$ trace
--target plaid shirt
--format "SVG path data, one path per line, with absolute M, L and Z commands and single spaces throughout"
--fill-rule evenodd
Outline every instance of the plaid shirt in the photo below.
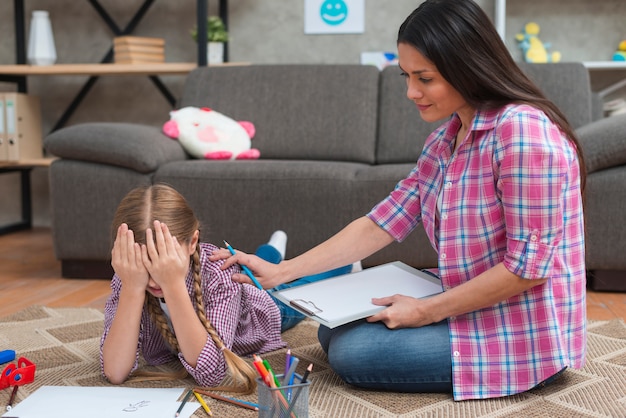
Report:
M 526 279 L 549 278 L 548 282 L 490 307 L 448 319 L 450 332 L 454 395 L 455 400 L 505 396 L 528 390 L 565 367 L 581 368 L 584 364 L 586 337 L 584 230 L 579 167 L 575 148 L 543 112 L 526 105 L 509 105 L 497 110 L 476 112 L 469 136 L 452 153 L 455 136 L 460 127 L 460 119 L 455 115 L 429 136 L 416 166 L 406 179 L 401 180 L 389 196 L 373 208 L 368 216 L 400 242 L 421 222 L 438 256 L 438 267 L 444 290 L 460 285 L 501 262 L 511 272 Z
M 240 268 L 235 266 L 223 271 L 219 268 L 222 262 L 210 262 L 207 257 L 218 247 L 201 242 L 200 262 L 201 288 L 207 317 L 226 346 L 238 355 L 243 356 L 276 350 L 286 345 L 281 338 L 281 317 L 277 306 L 266 292 L 246 284 L 239 284 L 232 281 L 231 276 Z M 174 353 L 162 336 L 144 308 L 141 320 L 140 331 L 134 370 L 138 367 L 140 352 L 148 364 L 153 365 L 163 364 L 178 359 L 200 386 L 214 386 L 219 384 L 226 375 L 226 364 L 223 354 L 208 334 L 206 343 L 198 358 L 196 368 L 191 367 L 184 359 L 181 353 Z M 117 309 L 121 287 L 121 280 L 115 275 L 111 283 L 112 292 L 105 305 L 104 331 L 100 346 L 102 368 L 102 346 L 110 328 Z M 193 275 L 191 269 L 185 280 L 188 292 L 193 301 Z

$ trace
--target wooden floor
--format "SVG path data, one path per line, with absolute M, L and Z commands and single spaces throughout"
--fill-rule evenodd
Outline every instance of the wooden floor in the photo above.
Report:
M 54 254 L 50 228 L 34 228 L 34 229 L 0 236 L 0 317 L 9 315 L 32 305 L 43 305 L 51 307 L 90 307 L 102 310 L 109 291 L 109 279 L 65 279 L 61 277 L 61 267 Z M 588 291 L 588 319 L 603 320 L 618 318 L 626 319 L 626 293 L 597 292 Z

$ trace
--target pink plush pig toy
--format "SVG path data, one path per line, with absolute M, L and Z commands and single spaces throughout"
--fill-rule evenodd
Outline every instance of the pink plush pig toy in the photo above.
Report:
M 251 139 L 255 133 L 255 126 L 250 122 L 242 121 L 238 122 L 210 108 L 186 107 L 170 112 L 170 120 L 164 124 L 162 130 L 168 136 L 179 141 L 185 150 L 193 157 L 203 159 L 223 160 L 246 159 L 259 159 L 260 153 L 258 149 L 251 148 Z

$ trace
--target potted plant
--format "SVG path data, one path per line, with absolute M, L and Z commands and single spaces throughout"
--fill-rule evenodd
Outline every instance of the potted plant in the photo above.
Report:
M 209 63 L 223 63 L 224 49 L 224 43 L 229 41 L 229 36 L 224 23 L 219 16 L 209 16 L 207 22 L 207 54 Z M 198 35 L 196 26 L 191 32 L 193 39 L 197 42 Z

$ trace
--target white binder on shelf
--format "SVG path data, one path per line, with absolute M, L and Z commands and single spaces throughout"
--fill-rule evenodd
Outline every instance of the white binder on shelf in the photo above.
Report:
M 8 161 L 8 144 L 6 134 L 6 130 L 4 102 L 4 93 L 0 93 L 0 162 Z
M 427 297 L 442 292 L 441 281 L 435 276 L 409 266 L 401 262 L 397 261 L 379 266 L 366 269 L 358 272 L 335 277 L 279 291 L 271 292 L 273 296 L 323 325 L 332 328 L 360 319 L 370 316 L 386 308 L 372 304 L 370 299 L 398 294 L 419 298 Z
M 41 121 L 40 105 L 38 97 L 16 92 L 4 93 L 4 127 L 6 142 L 8 153 L 8 161 L 17 161 L 29 159 L 38 159 L 43 158 L 43 147 Z

